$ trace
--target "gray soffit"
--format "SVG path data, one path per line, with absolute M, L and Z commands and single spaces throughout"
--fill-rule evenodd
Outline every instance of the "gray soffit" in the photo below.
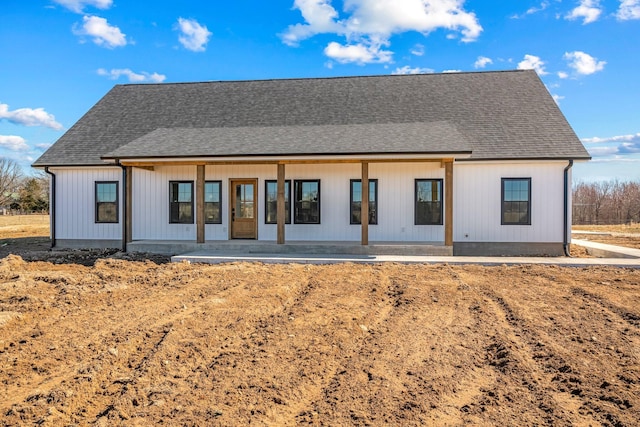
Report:
M 184 147 L 192 157 L 208 153 L 232 153 L 250 156 L 263 154 L 264 150 L 280 151 L 291 146 L 286 154 L 312 154 L 337 150 L 334 154 L 361 152 L 363 147 L 368 154 L 406 151 L 425 153 L 432 150 L 449 153 L 470 149 L 471 160 L 500 159 L 590 159 L 588 154 L 535 71 L 515 71 L 277 80 L 116 85 L 33 164 L 39 166 L 104 164 L 104 156 L 123 153 L 146 157 L 163 153 L 176 153 L 177 148 Z M 196 141 L 186 141 L 183 136 L 188 129 L 193 130 Z M 393 140 L 382 141 L 376 130 L 383 129 Z M 420 142 L 414 134 L 418 128 L 426 134 Z M 180 143 L 169 136 L 173 132 L 182 133 Z M 365 134 L 374 135 L 370 146 L 362 139 Z M 245 147 L 233 147 L 233 140 L 247 142 Z M 259 141 L 258 135 L 272 135 L 271 140 Z M 140 153 L 141 147 L 149 147 L 150 152 Z M 149 140 L 149 134 L 159 137 L 156 141 Z
M 105 159 L 148 158 L 215 157 L 258 155 L 263 156 L 312 155 L 381 154 L 448 153 L 471 154 L 471 147 L 462 134 L 449 124 L 441 122 L 434 123 L 412 123 L 333 125 L 214 128 L 197 128 L 157 129 L 104 156 Z

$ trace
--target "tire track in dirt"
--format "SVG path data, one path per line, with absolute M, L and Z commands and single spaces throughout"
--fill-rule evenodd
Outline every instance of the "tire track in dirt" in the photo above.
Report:
M 316 387 L 315 392 L 303 405 L 299 405 L 299 409 L 295 415 L 295 425 L 314 424 L 324 425 L 323 419 L 331 419 L 340 425 L 340 417 L 344 416 L 337 407 L 340 399 L 337 395 L 346 387 L 354 388 L 359 379 L 354 377 L 366 375 L 368 381 L 375 381 L 375 376 L 371 372 L 371 366 L 361 366 L 361 358 L 370 359 L 372 355 L 372 349 L 365 348 L 367 340 L 371 334 L 387 320 L 395 309 L 411 302 L 405 294 L 407 286 L 391 276 L 388 280 L 378 277 L 374 277 L 370 292 L 378 295 L 375 300 L 370 303 L 372 307 L 377 306 L 375 312 L 365 317 L 370 318 L 368 325 L 362 325 L 360 336 L 356 336 L 349 344 L 341 347 L 341 360 L 334 360 L 333 366 L 323 382 Z M 358 424 L 367 424 L 371 416 L 358 408 L 350 407 L 347 412 L 349 421 Z M 383 304 L 384 300 L 389 300 Z
M 38 317 L 51 319 L 50 323 L 36 325 L 41 330 L 56 329 L 68 330 L 67 346 L 77 342 L 89 343 L 85 349 L 77 349 L 77 363 L 68 360 L 56 369 L 47 370 L 45 379 L 35 375 L 31 382 L 26 377 L 22 387 L 12 390 L 12 406 L 2 411 L 8 417 L 45 421 L 52 418 L 60 418 L 59 412 L 55 411 L 50 415 L 50 403 L 63 403 L 70 413 L 64 414 L 70 419 L 91 418 L 114 413 L 115 403 L 91 405 L 91 402 L 104 400 L 104 395 L 120 396 L 120 389 L 129 387 L 132 378 L 139 378 L 142 374 L 141 370 L 146 365 L 170 331 L 170 323 L 185 314 L 175 310 L 170 320 L 167 316 L 167 307 L 155 307 L 152 301 L 158 297 L 158 290 L 168 298 L 182 292 L 181 288 L 171 289 L 172 284 L 183 283 L 186 290 L 193 281 L 194 275 L 182 271 L 174 276 L 169 273 L 160 273 L 166 280 L 164 288 L 149 289 L 139 288 L 132 296 L 130 292 L 137 283 L 137 276 L 130 279 L 135 283 L 119 283 L 114 291 L 109 284 L 114 280 L 109 271 L 93 271 L 96 280 L 87 280 L 84 287 L 71 286 L 54 274 L 52 278 L 43 273 L 33 278 L 56 286 L 57 298 L 78 301 L 69 310 L 56 317 L 41 312 Z M 105 300 L 112 307 L 112 311 L 94 310 L 84 314 L 100 327 L 88 336 L 85 332 L 93 328 L 76 328 L 74 312 L 78 306 L 84 306 L 84 310 L 103 305 Z M 126 300 L 148 294 L 147 301 L 140 304 L 140 309 L 132 311 L 126 309 Z M 121 364 L 114 363 L 126 356 L 128 368 L 123 370 Z M 53 351 L 69 350 L 63 344 Z M 202 287 L 193 287 L 190 292 L 200 292 Z M 225 292 L 229 286 L 224 285 L 219 292 Z M 154 274 L 147 269 L 143 274 Z M 123 316 L 112 316 L 119 311 Z M 195 278 L 202 276 L 201 272 L 195 274 Z M 104 384 L 111 384 L 105 391 Z
M 604 308 L 614 313 L 631 325 L 637 328 L 640 328 L 640 314 L 635 313 L 617 305 L 612 303 L 597 295 L 589 292 L 582 288 L 575 287 L 570 290 L 574 295 L 585 298 L 598 304 Z
M 242 361 L 237 359 L 247 357 L 252 358 L 250 340 L 255 337 L 261 326 L 268 324 L 270 319 L 285 308 L 281 301 L 271 301 L 270 309 L 256 316 L 249 315 L 249 310 L 224 310 L 225 302 L 250 301 L 253 297 L 254 289 L 259 287 L 263 298 L 267 298 L 271 294 L 278 294 L 264 279 L 256 280 L 257 284 L 248 283 L 254 276 L 250 275 L 249 280 L 240 282 L 201 301 L 193 303 L 187 308 L 168 319 L 174 324 L 173 331 L 164 348 L 153 354 L 153 359 L 149 359 L 149 375 L 129 387 L 120 400 L 127 416 L 135 417 L 137 408 L 150 405 L 155 407 L 155 414 L 159 420 L 183 420 L 192 417 L 211 423 L 226 412 L 207 405 L 211 408 L 195 408 L 190 415 L 188 411 L 174 410 L 186 407 L 188 396 L 181 395 L 178 385 L 185 385 L 189 388 L 200 389 L 215 386 L 216 368 L 227 366 L 237 367 Z M 159 384 L 154 380 L 169 366 L 178 366 L 180 370 L 172 384 L 163 383 Z M 226 342 L 219 351 L 206 345 L 216 341 Z M 213 314 L 220 309 L 228 319 L 220 319 Z M 292 290 L 295 296 L 289 297 L 295 299 L 298 292 L 304 293 L 304 288 L 299 290 L 296 285 Z M 249 272 L 261 266 L 243 266 Z M 204 322 L 218 326 L 214 331 Z M 242 324 L 247 328 L 236 328 L 235 324 Z M 243 344 L 239 350 L 237 343 Z M 219 336 L 211 337 L 214 332 Z
M 414 266 L 399 276 L 381 274 L 374 286 L 378 297 L 370 303 L 380 306 L 375 316 L 367 325 L 367 331 L 347 352 L 334 376 L 308 410 L 299 414 L 295 424 L 325 425 L 323 420 L 329 420 L 336 425 L 378 425 L 383 424 L 424 425 L 453 424 L 460 423 L 465 415 L 460 409 L 460 400 L 466 400 L 478 392 L 484 380 L 478 369 L 480 362 L 479 354 L 474 349 L 479 339 L 474 333 L 474 319 L 467 313 L 468 303 L 466 296 L 461 296 L 465 291 L 452 282 L 444 267 Z
M 483 293 L 489 297 L 502 311 L 506 320 L 514 330 L 516 335 L 529 348 L 526 352 L 544 374 L 542 382 L 534 382 L 533 394 L 542 402 L 540 407 L 548 410 L 553 417 L 546 420 L 551 425 L 556 425 L 558 418 L 566 421 L 576 417 L 587 422 L 597 421 L 603 425 L 623 426 L 634 425 L 634 415 L 625 412 L 630 408 L 629 399 L 619 399 L 614 386 L 601 377 L 594 377 L 593 372 L 582 372 L 564 357 L 554 350 L 554 343 L 548 341 L 550 337 L 543 337 L 532 330 L 540 330 L 520 316 L 512 306 L 493 289 L 483 289 Z M 493 348 L 497 351 L 498 365 L 502 364 L 500 359 L 505 349 L 504 344 L 499 344 Z M 564 299 L 567 305 L 563 308 L 570 310 L 580 305 L 577 301 Z M 562 331 L 563 325 L 555 323 L 556 327 Z M 579 400 L 580 404 L 576 409 L 575 400 Z M 563 393 L 568 393 L 571 397 L 565 398 Z M 565 329 L 563 333 L 570 334 L 570 330 Z M 564 307 L 557 306 L 559 311 Z M 535 378 L 535 374 L 527 377 Z M 614 403 L 613 407 L 608 403 Z
M 533 333 L 522 318 L 518 316 L 509 304 L 501 297 L 492 291 L 485 289 L 483 293 L 494 302 L 499 310 L 496 314 L 505 319 L 512 329 L 511 334 L 516 337 L 518 357 L 523 359 L 517 369 L 523 371 L 523 376 L 534 380 L 523 380 L 523 384 L 528 388 L 533 395 L 538 408 L 544 412 L 543 418 L 548 425 L 571 425 L 566 420 L 571 418 L 553 392 L 549 393 L 548 389 L 554 382 L 563 383 L 562 387 L 554 387 L 560 392 L 565 392 L 579 396 L 582 392 L 580 386 L 582 382 L 579 371 L 561 356 L 553 351 L 537 334 Z M 511 343 L 498 341 L 488 348 L 489 363 L 504 372 L 504 366 L 510 362 L 510 351 Z M 530 361 L 535 364 L 526 363 Z
M 321 395 L 329 382 L 338 372 L 341 358 L 354 352 L 364 333 L 356 320 L 371 317 L 371 309 L 358 298 L 352 298 L 351 291 L 356 291 L 338 278 L 326 276 L 325 267 L 312 267 L 306 281 L 290 304 L 286 304 L 282 313 L 272 316 L 260 324 L 252 343 L 255 350 L 249 352 L 249 357 L 256 361 L 246 375 L 247 381 L 243 389 L 247 410 L 239 419 L 251 422 L 257 419 L 282 425 L 296 425 L 296 416 L 307 411 L 316 397 Z M 281 365 L 279 375 L 270 375 L 269 368 L 274 362 Z M 282 349 L 282 341 L 291 343 L 289 349 Z M 268 389 L 252 386 L 256 383 L 269 385 Z M 347 266 L 347 274 L 358 267 Z M 219 425 L 224 425 L 224 420 L 221 416 Z
M 226 425 L 255 421 L 256 417 L 265 417 L 269 415 L 265 409 L 284 401 L 275 381 L 269 379 L 261 363 L 273 363 L 273 358 L 267 355 L 267 349 L 279 325 L 288 321 L 286 314 L 289 308 L 304 304 L 306 294 L 312 291 L 315 281 L 305 279 L 306 274 L 300 271 L 294 283 L 282 287 L 276 278 L 256 277 L 264 268 L 259 265 L 243 265 L 247 278 L 235 286 L 202 301 L 193 303 L 174 318 L 168 318 L 174 325 L 162 348 L 149 359 L 147 372 L 133 384 L 128 384 L 126 393 L 115 399 L 119 410 L 106 413 L 105 422 L 117 422 L 119 417 L 135 419 L 143 409 L 148 418 L 176 423 L 200 423 Z M 169 368 L 174 372 L 173 380 L 157 382 L 157 378 L 165 378 Z M 253 300 L 262 308 L 258 311 L 252 305 Z M 183 390 L 193 390 L 188 395 Z
M 611 416 L 605 412 L 605 419 L 615 425 L 622 426 L 635 424 L 640 417 L 640 408 L 634 407 L 631 401 L 633 396 L 640 392 L 640 339 L 640 324 L 638 315 L 615 304 L 605 298 L 588 291 L 580 287 L 571 287 L 570 293 L 583 301 L 585 305 L 593 303 L 601 308 L 602 324 L 608 324 L 608 339 L 614 339 L 617 346 L 607 345 L 606 349 L 608 353 L 616 354 L 619 366 L 624 369 L 610 369 L 606 376 L 598 379 L 600 383 L 599 389 L 593 389 L 587 396 L 585 407 L 597 412 L 603 411 L 602 407 L 615 408 L 621 413 L 619 417 Z M 598 342 L 597 338 L 591 337 L 592 341 Z M 592 402 L 601 402 L 596 405 Z
M 545 351 L 542 342 L 533 334 L 528 334 L 523 322 L 508 304 L 490 288 L 475 286 L 466 273 L 457 274 L 452 268 L 452 273 L 462 283 L 476 292 L 485 310 L 477 310 L 480 323 L 493 325 L 493 331 L 488 338 L 489 344 L 484 347 L 484 363 L 497 373 L 494 384 L 482 390 L 483 394 L 480 399 L 467 406 L 472 414 L 484 413 L 498 424 L 526 424 L 528 419 L 533 418 L 543 420 L 546 425 L 572 425 L 565 420 L 567 415 L 555 399 L 546 392 L 545 374 L 553 369 L 554 364 L 560 364 L 559 372 L 569 373 L 573 370 L 564 361 Z M 544 359 L 542 370 L 538 367 Z M 508 411 L 499 407 L 507 405 Z

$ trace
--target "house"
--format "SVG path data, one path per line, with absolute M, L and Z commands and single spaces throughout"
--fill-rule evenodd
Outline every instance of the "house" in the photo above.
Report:
M 591 158 L 535 72 L 514 71 L 248 81 L 116 85 L 32 165 L 50 173 L 52 234 L 54 247 L 113 247 L 159 249 L 169 241 L 176 248 L 214 248 L 245 240 L 276 250 L 298 243 L 319 245 L 341 241 L 368 252 L 397 244 L 438 247 L 456 255 L 561 255 L 570 245 L 571 165 Z

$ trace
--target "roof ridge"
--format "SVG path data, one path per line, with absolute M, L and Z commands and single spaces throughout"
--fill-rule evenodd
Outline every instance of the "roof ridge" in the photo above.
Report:
M 126 83 L 114 85 L 123 87 L 140 86 L 157 86 L 202 84 L 223 83 L 265 82 L 292 81 L 327 80 L 354 79 L 385 78 L 407 78 L 421 76 L 439 76 L 450 75 L 473 74 L 488 74 L 511 73 L 531 72 L 534 70 L 514 69 L 507 69 L 503 70 L 462 71 L 451 72 L 429 73 L 403 74 L 382 74 L 362 75 L 340 76 L 314 77 L 291 77 L 275 78 L 253 79 L 227 80 L 194 81 L 178 82 L 138 83 Z

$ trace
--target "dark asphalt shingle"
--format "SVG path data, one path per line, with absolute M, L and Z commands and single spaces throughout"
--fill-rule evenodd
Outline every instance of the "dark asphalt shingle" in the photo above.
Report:
M 136 158 L 147 157 L 152 153 L 153 157 L 236 156 L 257 154 L 271 156 L 347 154 L 396 153 L 408 154 L 415 153 L 418 146 L 421 153 L 452 153 L 471 154 L 471 148 L 461 133 L 452 126 L 444 122 L 435 123 L 408 123 L 294 126 L 193 128 L 158 129 L 137 139 L 126 145 L 106 154 L 104 158 Z
M 169 137 L 172 132 L 184 135 L 192 132 L 199 142 L 182 140 L 185 155 L 213 155 L 308 154 L 332 152 L 337 149 L 344 153 L 358 152 L 364 147 L 368 153 L 410 152 L 415 153 L 464 151 L 464 147 L 472 149 L 471 159 L 589 159 L 588 154 L 543 84 L 534 71 L 506 71 L 502 72 L 458 73 L 414 75 L 162 84 L 117 85 L 108 93 L 35 162 L 35 166 L 104 164 L 102 158 L 107 153 L 151 157 L 160 153 L 181 153 L 179 143 Z M 368 145 L 365 136 L 375 134 L 374 128 L 382 133 Z M 295 140 L 312 135 L 317 141 Z M 424 133 L 424 138 L 414 136 L 417 128 Z M 384 137 L 392 134 L 399 137 L 385 142 Z M 328 134 L 319 133 L 323 128 Z

